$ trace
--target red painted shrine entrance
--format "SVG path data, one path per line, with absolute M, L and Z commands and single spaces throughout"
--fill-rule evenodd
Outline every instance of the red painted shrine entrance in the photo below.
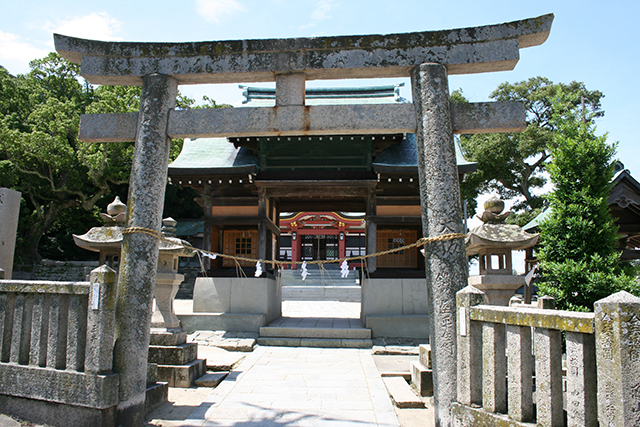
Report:
M 352 215 L 333 212 L 302 212 L 295 214 L 280 216 L 280 227 L 281 231 L 280 244 L 280 259 L 293 261 L 333 260 L 347 257 L 353 257 L 365 254 L 365 224 L 364 215 Z M 360 266 L 360 261 L 350 262 L 350 267 Z M 294 263 L 291 268 L 297 269 Z

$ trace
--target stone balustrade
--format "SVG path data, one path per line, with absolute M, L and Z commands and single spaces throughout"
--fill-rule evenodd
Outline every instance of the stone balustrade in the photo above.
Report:
M 92 271 L 89 282 L 67 282 L 0 280 L 0 405 L 5 413 L 35 422 L 51 422 L 54 418 L 67 425 L 109 425 L 108 419 L 113 419 L 118 401 L 119 377 L 112 372 L 116 297 L 116 272 L 105 265 Z
M 505 307 L 484 305 L 485 294 L 469 286 L 457 293 L 458 399 L 452 409 L 455 425 L 465 426 L 480 425 L 530 426 L 534 423 L 541 426 L 635 426 L 640 425 L 640 365 L 640 299 L 625 292 L 620 292 L 595 303 L 595 313 L 582 313 L 525 307 Z M 563 332 L 566 338 L 566 350 L 563 356 Z M 563 358 L 567 366 L 563 370 Z

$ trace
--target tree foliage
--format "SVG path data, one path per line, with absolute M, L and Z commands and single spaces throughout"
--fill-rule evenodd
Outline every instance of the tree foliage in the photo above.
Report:
M 552 159 L 547 169 L 556 189 L 548 196 L 552 213 L 540 226 L 541 249 L 538 254 L 544 280 L 539 286 L 540 293 L 554 297 L 559 308 L 577 310 L 592 310 L 594 302 L 620 290 L 626 290 L 637 294 L 639 290 L 636 279 L 623 273 L 619 260 L 620 256 L 616 249 L 618 237 L 617 228 L 608 208 L 608 200 L 613 172 L 613 158 L 615 146 L 607 144 L 606 136 L 596 136 L 589 120 L 583 120 L 570 110 L 565 110 L 563 115 L 558 114 L 554 120 L 553 148 L 549 151 Z
M 101 87 L 95 89 L 79 75 L 79 66 L 68 62 L 52 52 L 47 57 L 30 62 L 31 71 L 27 75 L 14 77 L 3 69 L 0 75 L 0 83 L 3 93 L 10 92 L 7 97 L 3 96 L 1 108 L 4 114 L 0 121 L 0 183 L 22 192 L 24 200 L 22 205 L 17 250 L 18 259 L 39 259 L 38 246 L 43 235 L 53 229 L 63 212 L 75 207 L 91 213 L 98 201 L 110 191 L 111 185 L 127 183 L 133 150 L 133 144 L 89 144 L 78 140 L 79 116 L 86 112 L 119 112 L 136 111 L 139 107 L 139 88 Z
M 39 260 L 42 255 L 55 259 L 86 259 L 90 254 L 74 245 L 71 234 L 85 233 L 90 227 L 101 225 L 97 212 L 104 212 L 107 204 L 117 195 L 126 203 L 130 171 L 135 143 L 83 143 L 78 137 L 80 115 L 86 113 L 115 113 L 138 112 L 140 105 L 141 87 L 105 86 L 94 87 L 79 75 L 79 65 L 70 63 L 53 52 L 47 57 L 30 62 L 31 71 L 25 75 L 12 76 L 0 65 L 0 187 L 8 187 L 22 192 L 16 261 L 27 262 Z M 193 192 L 172 188 L 167 193 L 168 216 L 202 216 L 202 210 L 193 200 Z M 201 105 L 179 93 L 176 105 L 177 109 L 232 107 L 225 104 L 220 105 L 206 95 Z M 182 140 L 173 140 L 171 150 L 171 158 L 176 158 L 182 148 Z
M 541 77 L 535 77 L 528 80 L 515 83 L 502 83 L 489 97 L 497 101 L 523 101 L 527 114 L 525 131 L 518 133 L 484 134 L 468 136 L 461 138 L 463 149 L 468 160 L 477 162 L 477 170 L 468 176 L 462 187 L 462 191 L 466 199 L 474 199 L 479 193 L 493 191 L 499 193 L 504 200 L 521 197 L 525 200 L 512 206 L 514 210 L 529 210 L 542 207 L 543 199 L 534 193 L 548 183 L 544 173 L 554 145 L 553 135 L 558 129 L 558 124 L 552 119 L 557 113 L 566 116 L 566 112 L 571 112 L 573 118 L 591 120 L 604 115 L 600 102 L 604 95 L 599 91 L 588 91 L 583 83 L 577 82 L 555 84 L 548 79 Z M 460 101 L 460 92 L 451 101 Z

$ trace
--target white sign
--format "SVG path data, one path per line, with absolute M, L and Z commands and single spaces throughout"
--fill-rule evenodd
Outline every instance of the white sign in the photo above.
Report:
M 463 307 L 459 307 L 459 319 L 460 335 L 462 336 L 466 336 L 466 307 L 462 306 Z
M 92 309 L 96 310 L 99 308 L 100 290 L 100 283 L 92 283 L 93 288 L 92 297 Z

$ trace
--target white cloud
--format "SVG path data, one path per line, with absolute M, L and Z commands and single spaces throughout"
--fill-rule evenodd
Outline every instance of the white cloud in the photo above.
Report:
M 116 35 L 120 33 L 121 27 L 120 22 L 116 19 L 112 17 L 106 12 L 101 12 L 75 18 L 67 21 L 63 21 L 55 24 L 47 23 L 46 28 L 52 32 L 64 35 L 82 38 L 107 41 L 122 40 L 122 38 Z
M 41 49 L 33 45 L 19 36 L 11 33 L 7 33 L 0 31 L 0 64 L 6 68 L 13 74 L 24 73 L 29 71 L 28 63 L 32 60 L 46 56 L 49 52 L 49 49 Z
M 326 20 L 331 18 L 330 12 L 336 4 L 334 0 L 319 0 L 318 5 L 311 15 L 311 22 L 300 27 L 302 29 L 313 27 L 320 21 Z
M 231 15 L 235 13 L 245 11 L 246 9 L 242 4 L 235 0 L 196 0 L 196 10 L 203 18 L 209 22 L 216 23 L 220 23 L 221 18 L 225 15 Z
M 314 11 L 311 16 L 312 19 L 316 21 L 329 19 L 331 16 L 329 13 L 332 8 L 333 8 L 334 2 L 333 0 L 320 0 L 318 7 Z

